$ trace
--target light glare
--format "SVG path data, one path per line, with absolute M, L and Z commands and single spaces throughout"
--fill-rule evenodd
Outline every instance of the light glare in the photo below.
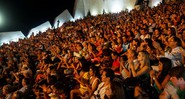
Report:
M 152 7 L 154 7 L 158 5 L 158 4 L 162 2 L 162 0 L 154 0 L 150 1 L 152 2 Z
M 109 5 L 111 9 L 111 12 L 114 13 L 121 12 L 121 11 L 123 7 L 122 1 L 118 0 L 117 1 L 113 1 L 109 3 L 111 4 Z
M 134 8 L 130 6 L 126 8 L 129 10 L 127 11 L 130 11 Z
M 92 15 L 95 16 L 98 14 L 97 10 L 95 9 L 94 8 L 91 12 Z

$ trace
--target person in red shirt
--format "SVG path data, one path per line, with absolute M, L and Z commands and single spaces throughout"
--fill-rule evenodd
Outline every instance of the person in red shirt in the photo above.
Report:
M 112 67 L 111 69 L 114 71 L 115 75 L 120 75 L 120 70 L 119 72 L 120 64 L 120 58 L 116 52 L 112 52 L 111 56 L 113 60 Z

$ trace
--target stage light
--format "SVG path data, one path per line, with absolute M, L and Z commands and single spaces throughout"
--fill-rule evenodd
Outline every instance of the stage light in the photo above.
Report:
M 74 19 L 72 18 L 69 20 L 74 21 L 77 19 L 82 19 L 83 18 L 83 14 L 79 11 L 77 11 L 76 10 Z
M 91 14 L 91 15 L 95 16 L 99 14 L 98 13 L 97 9 L 92 9 Z
M 162 2 L 162 0 L 154 0 L 150 1 L 152 2 L 152 7 L 154 7 L 158 5 L 158 4 Z
M 126 8 L 129 10 L 127 11 L 130 11 L 134 8 L 130 6 Z
M 117 0 L 109 2 L 109 6 L 111 10 L 112 14 L 113 13 L 121 12 L 123 9 L 123 1 L 119 0 Z

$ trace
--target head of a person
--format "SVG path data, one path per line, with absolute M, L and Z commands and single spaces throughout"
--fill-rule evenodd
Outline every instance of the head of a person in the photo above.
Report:
M 92 65 L 94 66 L 91 66 L 89 72 L 91 77 L 92 76 L 98 77 L 99 75 L 99 67 Z
M 26 70 L 22 72 L 22 73 L 25 78 L 29 78 L 34 77 L 32 75 L 32 71 L 30 70 Z
M 110 82 L 113 81 L 115 74 L 114 76 L 114 71 L 113 70 L 109 68 L 105 68 L 103 71 L 102 76 L 101 74 L 101 78 L 102 82 L 108 82 L 106 81 Z
M 77 50 L 79 51 L 83 49 L 83 45 L 81 43 L 77 43 L 76 46 Z
M 47 81 L 48 80 L 44 79 L 42 80 L 41 80 L 38 82 L 39 88 L 43 88 L 42 89 L 47 87 L 48 83 L 47 85 Z
M 133 39 L 132 43 L 134 47 L 135 45 L 137 48 L 140 44 L 140 41 L 137 39 Z
M 12 96 L 12 99 L 22 99 L 23 97 L 23 93 L 20 91 L 15 91 Z
M 96 51 L 96 46 L 94 44 L 90 43 L 88 45 L 88 50 L 91 51 Z
M 111 54 L 111 50 L 107 48 L 105 49 L 103 49 L 103 56 L 109 57 L 110 56 L 111 56 L 110 52 Z
M 6 95 L 12 92 L 12 86 L 8 84 L 9 85 L 4 85 L 2 91 L 3 91 L 3 95 Z
M 174 27 L 169 27 L 168 30 L 167 34 L 170 35 L 175 36 L 176 32 L 176 31 Z
M 159 71 L 164 71 L 169 72 L 172 67 L 172 62 L 169 58 L 161 57 L 159 60 Z
M 181 46 L 181 41 L 178 37 L 172 36 L 174 37 L 170 37 L 168 40 L 168 43 L 169 45 L 172 49 L 178 46 Z
M 178 87 L 182 90 L 185 90 L 185 67 L 181 66 L 176 66 L 178 67 L 173 67 L 170 71 L 170 76 L 171 76 L 170 80 L 173 84 L 174 86 Z
M 26 78 L 23 78 L 22 80 L 22 84 L 23 86 L 31 84 L 30 83 L 30 79 Z
M 145 28 L 141 28 L 140 31 L 141 34 L 143 35 L 147 34 L 146 31 L 146 29 Z
M 146 50 L 149 54 L 154 54 L 155 50 L 155 47 L 151 44 L 152 45 L 147 45 Z
M 160 29 L 159 28 L 155 28 L 154 31 L 154 35 L 160 35 Z
M 138 30 L 136 30 L 133 32 L 134 36 L 135 36 L 139 34 Z
M 143 65 L 150 66 L 150 62 L 149 53 L 146 51 L 140 51 L 138 54 L 137 58 L 140 63 L 143 62 Z
M 73 62 L 75 63 L 79 63 L 80 62 L 78 57 L 73 57 Z
M 124 55 L 120 57 L 120 63 L 123 64 L 128 60 L 128 56 L 126 55 Z
M 112 59 L 115 60 L 118 58 L 118 53 L 116 52 L 112 52 L 111 55 Z
M 150 45 L 152 45 L 152 40 L 147 38 L 144 40 L 145 44 Z
M 137 55 L 136 51 L 129 49 L 127 52 L 127 57 L 128 59 L 133 58 L 135 59 L 137 56 Z
M 67 51 L 67 49 L 63 49 L 62 52 L 62 54 L 67 54 L 68 49 Z
M 42 90 L 38 85 L 34 85 L 34 88 L 33 86 L 32 90 L 36 97 L 40 97 L 39 96 L 42 91 Z
M 108 68 L 112 66 L 112 62 L 108 60 L 103 60 L 101 63 L 100 67 L 103 71 L 104 68 Z
M 159 82 L 162 82 L 166 76 L 167 74 L 168 76 L 170 69 L 171 71 L 172 66 L 172 62 L 171 59 L 165 57 L 161 57 L 159 60 L 158 66 L 160 75 L 158 76 L 159 80 Z
M 127 36 L 125 35 L 122 36 L 123 43 L 127 43 Z

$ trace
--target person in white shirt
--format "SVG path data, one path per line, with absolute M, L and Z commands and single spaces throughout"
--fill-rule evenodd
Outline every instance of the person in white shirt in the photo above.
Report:
M 175 67 L 181 65 L 182 65 L 182 58 L 181 49 L 180 45 L 181 47 L 181 42 L 179 38 L 176 37 L 172 37 L 168 39 L 168 44 L 171 49 L 170 51 L 165 52 L 165 57 L 166 57 L 172 60 L 174 68 Z
M 109 68 L 105 69 L 104 68 L 103 73 L 101 77 L 102 82 L 99 84 L 97 90 L 96 90 L 91 98 L 92 99 L 104 99 L 106 96 L 110 98 L 112 95 L 113 90 L 111 89 L 111 85 L 115 75 L 114 76 L 114 71 L 111 69 L 107 69 Z
M 151 37 L 149 33 L 146 32 L 149 32 L 145 29 L 143 27 L 140 31 L 141 35 L 140 38 L 141 40 L 150 39 Z
M 124 79 L 131 77 L 131 69 L 130 69 L 128 61 L 131 60 L 133 60 L 134 66 L 135 67 L 137 63 L 138 65 L 137 54 L 137 53 L 133 50 L 130 49 L 128 50 L 126 55 L 127 55 L 128 60 L 124 62 L 124 65 L 122 61 L 123 61 L 121 58 L 120 62 L 120 70 L 121 74 Z
M 166 57 L 172 60 L 173 66 L 174 67 L 182 65 L 183 56 L 182 53 L 181 48 L 182 50 L 181 45 L 181 40 L 178 38 L 174 36 L 173 36 L 169 38 L 167 43 L 169 44 L 165 46 L 167 46 L 166 49 L 168 48 L 169 49 L 164 51 L 159 44 L 154 41 L 153 42 L 154 47 L 161 53 L 165 56 L 163 57 Z

